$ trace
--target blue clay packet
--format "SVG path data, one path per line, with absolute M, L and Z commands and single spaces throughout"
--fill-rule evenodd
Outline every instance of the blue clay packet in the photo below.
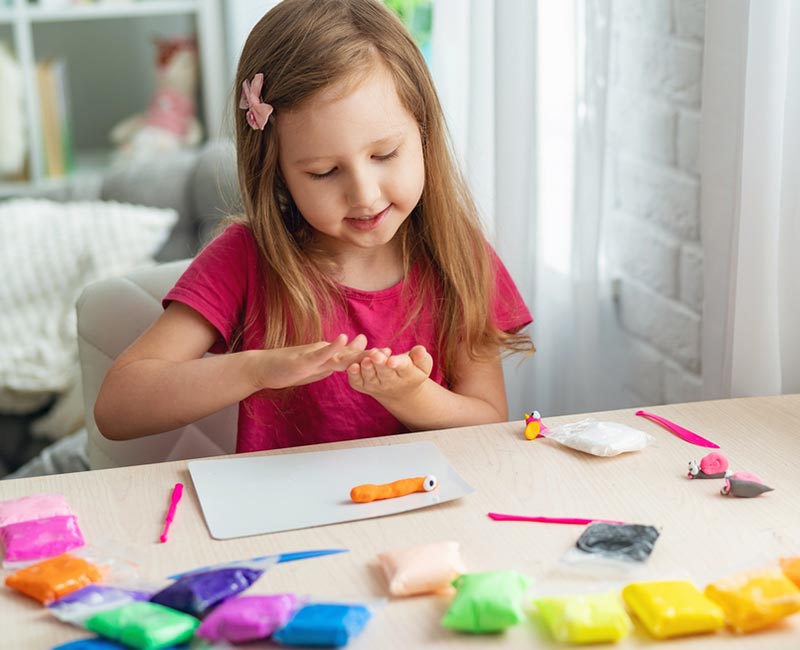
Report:
M 76 640 L 53 647 L 52 650 L 129 650 L 126 646 L 100 637 Z
M 202 618 L 214 607 L 229 598 L 247 589 L 263 574 L 263 570 L 239 567 L 230 567 L 182 577 L 164 589 L 152 596 L 151 602 Z
M 318 603 L 307 605 L 298 610 L 285 626 L 274 633 L 271 639 L 286 646 L 307 646 L 340 647 L 345 645 L 362 631 L 371 616 L 371 610 L 363 605 L 328 603 Z

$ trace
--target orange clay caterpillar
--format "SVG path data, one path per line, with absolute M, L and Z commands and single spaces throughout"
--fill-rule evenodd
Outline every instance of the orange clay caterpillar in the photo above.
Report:
M 435 490 L 438 486 L 438 481 L 434 475 L 404 479 L 385 484 L 365 484 L 354 487 L 350 493 L 351 500 L 358 503 L 368 503 L 373 501 L 398 497 L 408 495 L 417 492 L 429 492 Z

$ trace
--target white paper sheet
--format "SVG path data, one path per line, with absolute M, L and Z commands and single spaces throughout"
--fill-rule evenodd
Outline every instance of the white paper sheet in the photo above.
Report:
M 383 516 L 425 507 L 459 498 L 475 491 L 455 471 L 433 442 L 425 442 L 268 456 L 192 461 L 188 465 L 211 536 L 218 540 L 290 530 Z M 433 474 L 439 483 L 437 490 L 363 504 L 351 502 L 349 495 L 352 487 L 365 483 L 384 484 L 400 479 Z

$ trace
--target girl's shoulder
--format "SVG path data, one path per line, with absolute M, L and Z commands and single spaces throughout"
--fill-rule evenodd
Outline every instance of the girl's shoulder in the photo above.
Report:
M 204 246 L 204 251 L 209 250 L 213 250 L 217 252 L 234 253 L 240 253 L 242 254 L 256 251 L 257 247 L 253 233 L 248 224 L 242 221 L 231 221 L 226 224 L 219 226 L 211 240 Z

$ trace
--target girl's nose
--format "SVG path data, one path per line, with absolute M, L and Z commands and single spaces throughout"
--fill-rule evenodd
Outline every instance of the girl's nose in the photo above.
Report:
M 362 170 L 353 172 L 349 186 L 347 190 L 347 200 L 349 207 L 368 209 L 373 207 L 380 197 L 381 194 L 380 185 L 376 176 L 368 171 Z

